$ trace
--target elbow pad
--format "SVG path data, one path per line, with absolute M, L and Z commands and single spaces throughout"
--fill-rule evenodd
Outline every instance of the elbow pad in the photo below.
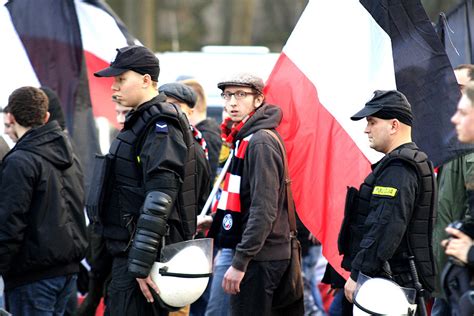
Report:
M 137 224 L 137 229 L 129 255 L 128 264 L 128 271 L 138 278 L 146 278 L 148 275 L 155 260 L 161 239 L 166 234 L 167 228 L 167 222 L 172 206 L 172 200 L 170 196 L 162 192 L 156 191 L 152 191 L 146 195 L 142 213 L 139 217 Z

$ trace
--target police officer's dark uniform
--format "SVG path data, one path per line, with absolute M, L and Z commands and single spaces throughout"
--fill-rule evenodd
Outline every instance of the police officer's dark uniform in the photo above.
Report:
M 148 276 L 153 262 L 159 259 L 159 251 L 163 244 L 168 244 L 191 239 L 196 229 L 196 205 L 195 188 L 196 166 L 193 140 L 186 117 L 177 106 L 164 102 L 167 98 L 161 93 L 131 111 L 127 117 L 123 128 L 113 142 L 108 155 L 98 159 L 95 187 L 89 196 L 88 211 L 91 220 L 99 226 L 106 241 L 107 249 L 113 255 L 112 278 L 108 291 L 107 307 L 111 315 L 167 315 L 167 311 L 155 304 L 147 303 L 135 278 L 144 278 Z M 159 63 L 155 55 L 143 46 L 133 46 L 119 49 L 115 60 L 110 66 L 94 75 L 109 77 L 116 76 L 128 70 L 132 70 L 140 74 L 149 74 L 153 81 L 158 81 Z M 154 294 L 155 302 L 159 301 Z
M 200 212 L 205 204 L 209 195 L 212 183 L 211 182 L 211 170 L 208 153 L 208 145 L 201 132 L 195 126 L 189 125 L 193 133 L 193 140 L 195 144 L 195 149 L 197 176 L 196 182 L 197 184 L 196 192 L 197 200 L 197 208 Z M 192 88 L 182 83 L 176 82 L 166 84 L 159 86 L 159 92 L 164 94 L 168 97 L 173 98 L 178 101 L 186 104 L 191 109 L 195 107 L 197 99 L 197 95 Z
M 436 189 L 432 165 L 425 154 L 412 141 L 402 145 L 386 154 L 384 158 L 372 166 L 372 173 L 368 175 L 358 190 L 349 187 L 346 203 L 345 216 L 339 238 L 339 250 L 344 255 L 342 267 L 351 272 L 351 278 L 356 282 L 359 272 L 371 277 L 379 276 L 390 277 L 401 286 L 414 288 L 413 278 L 410 272 L 409 257 L 413 256 L 421 283 L 425 291 L 429 292 L 433 290 L 435 273 L 431 240 L 433 224 Z M 396 119 L 411 127 L 413 119 L 410 106 L 404 95 L 396 91 L 376 91 L 374 96 L 361 111 L 350 118 L 354 121 L 369 116 L 385 119 Z

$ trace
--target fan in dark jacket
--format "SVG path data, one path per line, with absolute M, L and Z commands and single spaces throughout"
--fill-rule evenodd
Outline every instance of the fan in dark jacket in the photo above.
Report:
M 195 102 L 194 110 L 191 115 L 188 116 L 190 123 L 196 127 L 201 132 L 203 137 L 207 144 L 210 168 L 211 168 L 211 186 L 214 181 L 219 165 L 219 156 L 222 144 L 222 140 L 220 132 L 220 127 L 216 120 L 207 117 L 207 105 L 206 94 L 201 84 L 196 79 L 187 79 L 180 82 L 192 88 L 196 94 L 197 98 Z
M 207 143 L 200 130 L 195 127 L 194 125 L 190 124 L 190 129 L 192 130 L 194 138 L 196 155 L 196 193 L 198 212 L 199 213 L 205 204 L 210 192 L 211 182 L 211 172 L 209 162 L 209 155 Z M 167 97 L 166 102 L 176 104 L 185 113 L 188 118 L 192 116 L 196 104 L 197 96 L 193 89 L 184 84 L 177 82 L 162 85 L 159 89 L 159 93 L 164 93 Z
M 4 277 L 7 308 L 15 315 L 30 315 L 47 311 L 53 314 L 63 314 L 68 299 L 72 292 L 79 268 L 79 263 L 84 256 L 86 245 L 85 219 L 83 210 L 84 204 L 83 174 L 77 159 L 72 151 L 70 142 L 56 121 L 48 122 L 48 99 L 44 92 L 34 87 L 23 87 L 16 90 L 10 95 L 8 105 L 8 114 L 19 139 L 15 147 L 5 156 L 0 173 L 0 261 L 0 274 Z
M 216 260 L 211 291 L 211 296 L 207 312 L 214 311 L 214 302 L 223 298 L 220 285 L 225 293 L 230 295 L 230 315 L 303 315 L 302 298 L 294 304 L 283 309 L 276 308 L 279 302 L 273 302 L 273 297 L 289 265 L 291 253 L 290 244 L 290 229 L 288 215 L 288 206 L 285 183 L 284 154 L 281 150 L 278 142 L 265 129 L 274 130 L 282 120 L 282 111 L 276 106 L 265 103 L 263 91 L 264 84 L 262 79 L 252 74 L 244 73 L 230 76 L 227 80 L 219 82 L 218 86 L 222 91 L 226 111 L 229 117 L 224 123 L 222 133 L 226 135 L 225 142 L 233 148 L 231 162 L 224 178 L 224 185 L 210 231 L 209 236 L 215 238 L 219 253 Z M 225 267 L 225 261 L 231 262 L 230 267 Z M 222 272 L 221 267 L 228 268 Z

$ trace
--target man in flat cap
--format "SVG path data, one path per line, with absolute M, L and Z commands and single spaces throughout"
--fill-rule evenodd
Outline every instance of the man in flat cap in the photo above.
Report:
M 339 238 L 339 250 L 344 255 L 342 267 L 351 273 L 345 285 L 345 296 L 352 304 L 359 274 L 371 277 L 389 277 L 400 286 L 414 288 L 414 278 L 410 269 L 410 259 L 414 263 L 421 283 L 426 293 L 433 290 L 435 273 L 432 249 L 432 235 L 436 190 L 432 164 L 424 153 L 411 140 L 411 129 L 413 118 L 410 104 L 402 93 L 394 90 L 384 91 L 376 90 L 371 100 L 366 103 L 364 108 L 350 118 L 354 120 L 367 119 L 367 125 L 364 131 L 368 136 L 370 147 L 386 155 L 372 166 L 372 171 L 358 189 L 349 187 L 346 202 L 345 216 Z
M 279 284 L 286 281 L 283 276 L 289 265 L 291 253 L 291 245 L 289 217 L 290 203 L 287 199 L 287 189 L 285 177 L 284 148 L 275 129 L 281 123 L 282 113 L 279 107 L 266 103 L 263 91 L 264 84 L 261 78 L 249 73 L 241 73 L 232 75 L 218 83 L 228 117 L 223 124 L 222 133 L 224 140 L 233 149 L 230 166 L 225 176 L 224 185 L 210 231 L 209 236 L 214 237 L 219 250 L 214 267 L 214 276 L 206 315 L 271 315 L 275 313 L 283 315 L 303 315 L 303 296 L 297 298 L 284 307 L 282 302 L 274 299 Z M 230 296 L 223 295 L 222 290 Z M 228 308 L 230 300 L 230 312 Z
M 157 57 L 148 49 L 142 46 L 128 46 L 117 50 L 116 59 L 106 68 L 94 74 L 99 77 L 113 77 L 112 92 L 113 100 L 123 106 L 131 109 L 124 122 L 124 126 L 111 145 L 110 152 L 103 158 L 97 159 L 94 183 L 87 202 L 88 214 L 94 224 L 99 227 L 106 242 L 107 249 L 113 257 L 112 278 L 108 290 L 107 310 L 112 315 L 167 315 L 169 307 L 159 297 L 159 284 L 155 284 L 149 275 L 154 262 L 159 260 L 161 246 L 192 239 L 196 230 L 196 199 L 182 197 L 184 192 L 192 196 L 196 189 L 194 180 L 196 165 L 194 154 L 194 142 L 187 118 L 177 105 L 167 103 L 165 94 L 158 94 L 157 83 L 160 69 Z
M 202 134 L 194 125 L 190 124 L 190 128 L 193 134 L 195 144 L 197 167 L 197 197 L 198 211 L 201 211 L 209 195 L 211 187 L 211 172 L 208 157 L 208 152 L 207 143 Z M 167 98 L 167 102 L 178 105 L 189 119 L 193 114 L 197 99 L 197 95 L 191 87 L 179 82 L 175 82 L 173 83 L 168 83 L 160 86 L 159 91 L 165 94 Z
M 220 154 L 222 145 L 222 140 L 220 132 L 220 124 L 217 123 L 215 119 L 207 116 L 207 102 L 206 93 L 203 87 L 196 79 L 191 78 L 178 81 L 192 88 L 196 94 L 197 98 L 195 106 L 194 105 L 192 116 L 188 117 L 192 125 L 193 125 L 202 133 L 203 137 L 206 141 L 208 152 L 209 162 L 211 169 L 211 179 L 215 179 L 219 166 L 219 162 L 224 155 L 220 158 Z

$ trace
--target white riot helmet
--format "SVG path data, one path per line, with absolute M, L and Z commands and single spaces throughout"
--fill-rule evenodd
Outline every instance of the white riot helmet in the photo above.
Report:
M 158 299 L 169 309 L 178 309 L 194 302 L 202 295 L 206 288 L 212 271 L 212 258 L 213 240 L 210 238 L 202 238 L 204 239 L 191 240 L 168 245 L 162 248 L 160 258 L 160 262 L 155 262 L 152 267 L 150 275 L 152 279 L 159 289 Z
M 382 278 L 370 278 L 360 272 L 357 282 L 357 287 L 354 296 L 353 316 L 372 315 L 388 315 L 392 316 L 411 315 L 415 315 L 416 308 L 416 304 L 414 304 L 416 296 L 416 290 L 414 289 L 401 287 L 393 281 Z

